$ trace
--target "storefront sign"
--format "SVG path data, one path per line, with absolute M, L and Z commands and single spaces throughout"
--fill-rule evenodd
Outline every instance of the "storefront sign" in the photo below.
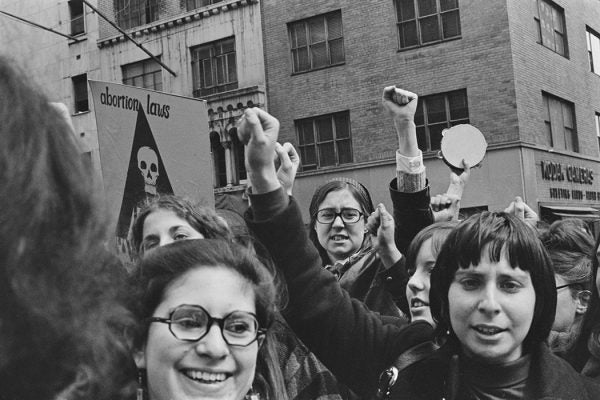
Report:
M 592 185 L 593 183 L 593 170 L 588 168 L 569 165 L 563 166 L 563 164 L 556 162 L 547 162 L 541 161 L 541 167 L 542 177 L 544 180 L 557 181 L 565 181 L 576 183 Z

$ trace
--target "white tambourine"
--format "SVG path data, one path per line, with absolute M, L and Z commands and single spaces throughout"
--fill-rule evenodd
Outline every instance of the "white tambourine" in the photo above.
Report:
M 469 124 L 460 124 L 443 131 L 443 136 L 441 142 L 441 148 L 439 155 L 451 168 L 462 169 L 462 162 L 463 158 L 471 167 L 478 165 L 483 159 L 485 155 L 487 147 L 487 143 L 483 134 L 476 128 Z

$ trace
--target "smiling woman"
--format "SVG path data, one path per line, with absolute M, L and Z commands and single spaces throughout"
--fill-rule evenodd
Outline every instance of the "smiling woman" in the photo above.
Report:
M 136 293 L 138 319 L 142 324 L 135 341 L 135 359 L 140 371 L 141 379 L 146 381 L 149 400 L 200 399 L 240 400 L 248 396 L 259 396 L 264 399 L 287 399 L 281 371 L 274 349 L 273 333 L 270 329 L 279 301 L 271 272 L 246 248 L 229 242 L 211 239 L 179 241 L 157 248 L 145 256 L 132 275 L 131 281 Z

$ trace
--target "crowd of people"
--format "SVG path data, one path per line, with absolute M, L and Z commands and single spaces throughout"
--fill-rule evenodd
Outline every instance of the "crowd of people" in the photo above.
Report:
M 8 58 L 0 57 L 0 92 L 11 93 L 0 100 L 0 282 L 0 400 L 33 399 L 263 400 L 406 399 L 600 399 L 600 313 L 599 242 L 584 222 L 570 218 L 545 225 L 519 196 L 504 211 L 486 211 L 462 218 L 459 205 L 471 173 L 471 164 L 449 171 L 448 191 L 432 197 L 414 122 L 418 95 L 394 86 L 383 88 L 382 106 L 392 122 L 398 141 L 395 175 L 388 184 L 393 211 L 373 202 L 366 185 L 346 177 L 331 179 L 316 189 L 309 206 L 310 222 L 307 229 L 292 191 L 300 159 L 291 143 L 278 144 L 279 122 L 260 108 L 247 108 L 236 130 L 244 145 L 249 182 L 249 207 L 243 217 L 201 206 L 173 194 L 161 194 L 142 203 L 129 233 L 134 259 L 126 266 L 109 246 L 111 236 L 101 195 L 79 155 L 68 114 L 55 104 Z

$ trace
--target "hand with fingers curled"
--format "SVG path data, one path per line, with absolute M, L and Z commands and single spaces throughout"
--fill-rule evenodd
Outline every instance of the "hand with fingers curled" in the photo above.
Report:
M 407 157 L 414 157 L 419 155 L 419 151 L 414 122 L 414 117 L 416 110 L 418 101 L 418 97 L 415 93 L 393 86 L 388 86 L 383 89 L 382 102 L 385 111 L 393 120 L 399 144 L 398 152 Z
M 471 169 L 470 165 L 463 159 L 461 164 L 463 171 L 451 169 L 450 180 L 449 186 L 446 193 L 436 195 L 431 198 L 430 203 L 434 216 L 434 221 L 436 222 L 457 220 L 459 219 L 460 201 L 463 195 L 464 189 L 470 177 Z
M 280 165 L 277 171 L 277 176 L 279 181 L 288 195 L 291 196 L 292 194 L 293 185 L 295 181 L 296 174 L 300 164 L 300 158 L 296 150 L 292 144 L 286 141 L 283 145 L 276 143 L 275 149 Z
M 368 218 L 366 226 L 366 231 L 375 237 L 374 244 L 375 248 L 385 268 L 389 268 L 395 264 L 402 256 L 402 255 L 396 246 L 394 239 L 394 218 L 387 210 L 384 205 L 380 203 L 372 214 Z
M 238 127 L 237 131 L 239 140 L 246 145 L 245 152 L 245 162 L 249 180 L 253 193 L 258 194 L 270 192 L 275 190 L 281 186 L 275 168 L 276 146 L 279 130 L 279 121 L 265 111 L 259 108 L 247 108 L 244 112 L 242 119 L 238 122 Z
M 538 214 L 531 208 L 526 204 L 520 196 L 516 196 L 514 202 L 513 200 L 505 210 L 504 208 L 504 212 L 511 214 L 532 225 L 535 227 L 539 219 Z

